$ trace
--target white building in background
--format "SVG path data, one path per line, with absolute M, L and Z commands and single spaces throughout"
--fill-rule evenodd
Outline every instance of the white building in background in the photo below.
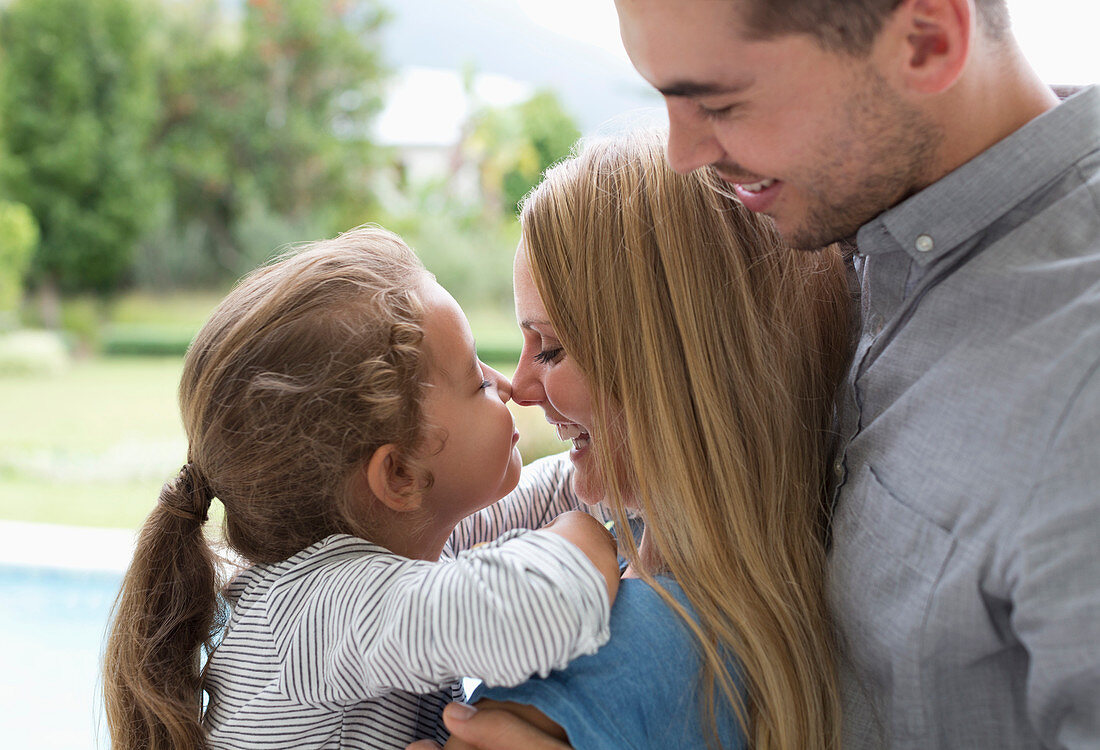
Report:
M 391 150 L 395 166 L 394 182 L 410 187 L 442 182 L 447 184 L 453 197 L 474 200 L 479 196 L 479 179 L 477 165 L 466 160 L 461 149 L 471 117 L 484 107 L 504 107 L 524 101 L 534 93 L 534 85 L 501 75 L 477 74 L 467 77 L 456 71 L 413 66 L 402 69 L 391 79 L 385 94 L 385 108 L 373 124 L 372 141 Z

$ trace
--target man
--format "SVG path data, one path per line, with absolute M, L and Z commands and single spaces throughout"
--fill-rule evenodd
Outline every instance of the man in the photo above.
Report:
M 617 0 L 624 44 L 640 74 L 665 95 L 670 118 L 669 160 L 681 172 L 713 164 L 751 210 L 768 214 L 791 245 L 808 251 L 833 241 L 854 241 L 861 290 L 862 328 L 844 400 L 828 588 L 844 652 L 841 666 L 846 748 L 1100 748 L 1100 90 L 1090 89 L 1061 104 L 1027 64 L 1011 36 L 1004 0 Z M 454 733 L 485 748 L 556 747 L 502 714 L 484 710 L 464 719 L 453 705 L 447 713 Z

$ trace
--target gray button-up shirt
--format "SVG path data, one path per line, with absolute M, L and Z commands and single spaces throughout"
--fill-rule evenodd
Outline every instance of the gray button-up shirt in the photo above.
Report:
M 842 666 L 847 748 L 1100 748 L 1100 122 L 1100 90 L 1093 88 L 1066 101 L 928 188 L 876 218 L 858 231 L 856 264 L 862 286 L 862 330 L 842 410 L 842 456 L 835 466 L 839 483 L 829 567 L 831 602 L 847 652 Z

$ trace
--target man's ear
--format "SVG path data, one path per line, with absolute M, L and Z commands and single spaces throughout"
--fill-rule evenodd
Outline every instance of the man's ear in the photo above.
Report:
M 364 470 L 368 486 L 375 498 L 389 509 L 399 512 L 408 512 L 417 510 L 422 506 L 423 495 L 415 477 L 401 457 L 401 453 L 395 444 L 386 444 L 377 449 L 368 460 Z
M 922 94 L 937 94 L 946 91 L 959 79 L 967 62 L 976 29 L 975 7 L 972 0 L 903 0 L 887 22 L 884 31 L 894 43 L 892 47 L 903 84 L 911 91 Z

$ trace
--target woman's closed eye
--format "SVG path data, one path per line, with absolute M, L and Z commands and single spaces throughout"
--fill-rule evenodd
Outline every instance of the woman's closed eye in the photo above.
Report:
M 556 347 L 543 350 L 533 356 L 533 360 L 541 364 L 547 364 L 554 363 L 560 360 L 565 350 L 561 347 Z

